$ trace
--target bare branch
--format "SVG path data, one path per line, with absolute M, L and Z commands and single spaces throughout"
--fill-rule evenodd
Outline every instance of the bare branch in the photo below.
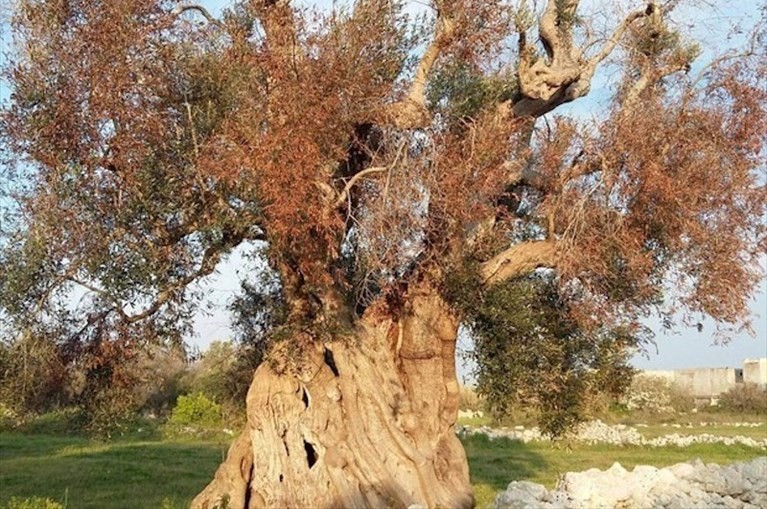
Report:
M 755 32 L 752 36 L 747 49 L 741 52 L 727 53 L 713 60 L 700 69 L 698 73 L 691 82 L 689 89 L 694 91 L 697 87 L 697 86 L 704 78 L 708 72 L 722 64 L 731 60 L 742 59 L 753 57 L 757 55 L 759 40 Z
M 425 102 L 425 92 L 427 79 L 441 51 L 452 38 L 455 30 L 454 23 L 451 19 L 444 17 L 440 17 L 437 22 L 437 32 L 432 42 L 423 55 L 418 67 L 408 96 L 408 100 L 416 104 L 423 106 Z
M 599 52 L 590 59 L 583 71 L 589 81 L 593 76 L 598 65 L 608 57 L 615 49 L 628 28 L 636 21 L 648 15 L 649 9 L 632 11 L 616 28 L 611 36 L 603 46 Z
M 185 5 L 177 5 L 171 12 L 172 15 L 177 17 L 188 11 L 196 11 L 200 13 L 208 22 L 217 26 L 221 26 L 221 22 L 210 14 L 210 13 L 204 6 L 197 4 L 189 4 Z
M 337 208 L 343 205 L 346 201 L 353 186 L 361 179 L 370 174 L 383 172 L 389 170 L 389 167 L 370 167 L 356 174 L 348 180 L 343 190 L 339 194 L 334 204 L 334 208 Z
M 634 110 L 639 102 L 640 97 L 643 92 L 665 77 L 675 73 L 689 70 L 689 63 L 685 62 L 680 62 L 656 68 L 647 66 L 640 77 L 628 91 L 623 102 L 624 112 L 629 112 Z
M 558 259 L 557 243 L 550 240 L 543 241 L 529 241 L 512 246 L 481 265 L 480 273 L 484 282 L 489 285 L 528 273 L 540 267 L 555 267 Z

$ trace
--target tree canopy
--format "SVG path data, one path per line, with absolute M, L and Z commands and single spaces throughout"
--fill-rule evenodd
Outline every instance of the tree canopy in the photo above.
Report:
M 3 223 L 2 306 L 17 323 L 68 323 L 77 341 L 100 329 L 116 338 L 122 329 L 177 328 L 189 314 L 194 282 L 212 273 L 223 256 L 245 241 L 266 241 L 269 263 L 280 275 L 293 320 L 317 324 L 351 302 L 359 314 L 381 294 L 395 298 L 412 279 L 451 270 L 471 259 L 478 261 L 482 279 L 491 284 L 544 266 L 556 270 L 559 289 L 574 299 L 573 314 L 582 322 L 630 321 L 654 308 L 705 313 L 723 322 L 738 323 L 746 317 L 746 300 L 758 279 L 757 256 L 764 251 L 764 32 L 756 32 L 743 56 L 717 58 L 693 76 L 689 71 L 698 51 L 667 18 L 668 5 L 651 2 L 614 24 L 613 33 L 599 34 L 576 13 L 576 2 L 549 2 L 542 12 L 498 2 L 435 2 L 432 14 L 412 19 L 401 2 L 370 0 L 326 12 L 291 7 L 286 1 L 239 2 L 216 21 L 202 7 L 164 2 L 21 1 L 14 14 L 15 51 L 7 75 L 14 89 L 1 121 L 6 178 L 14 182 L 12 216 Z M 622 75 L 607 113 L 598 125 L 549 112 L 588 93 L 595 71 L 610 57 Z M 86 295 L 75 311 L 65 303 L 74 288 Z M 531 119 L 551 116 L 543 129 Z M 661 291 L 669 280 L 676 291 Z

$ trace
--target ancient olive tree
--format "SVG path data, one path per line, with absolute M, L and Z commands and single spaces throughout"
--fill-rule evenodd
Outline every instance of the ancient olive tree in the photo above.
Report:
M 411 16 L 401 1 L 362 0 L 324 12 L 296 7 L 285 0 L 241 0 L 218 19 L 201 6 L 158 0 L 19 0 L 14 17 L 15 47 L 8 75 L 13 93 L 0 121 L 3 143 L 17 164 L 6 166 L 17 205 L 6 220 L 1 275 L 4 314 L 16 328 L 28 330 L 66 325 L 64 341 L 108 353 L 135 349 L 155 331 L 176 331 L 188 318 L 197 287 L 237 245 L 259 245 L 278 279 L 281 314 L 266 361 L 256 371 L 247 398 L 248 424 L 194 507 L 211 508 L 224 499 L 232 507 L 467 507 L 473 504 L 466 457 L 454 431 L 458 397 L 454 355 L 458 323 L 472 318 L 455 288 L 456 274 L 481 301 L 486 290 L 535 273 L 551 278 L 568 303 L 567 316 L 585 330 L 635 326 L 649 311 L 686 310 L 738 326 L 747 316 L 745 303 L 759 277 L 757 259 L 764 250 L 766 105 L 764 35 L 757 27 L 742 54 L 716 57 L 703 67 L 692 64 L 699 52 L 670 22 L 674 1 L 637 4 L 602 30 L 580 14 L 577 0 L 550 0 L 542 4 L 493 0 L 434 0 L 427 15 Z M 610 107 L 593 123 L 551 113 L 588 93 L 598 69 L 607 65 L 620 80 L 610 88 Z

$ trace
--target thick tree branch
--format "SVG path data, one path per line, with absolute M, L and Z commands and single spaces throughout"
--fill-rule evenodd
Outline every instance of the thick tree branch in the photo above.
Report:
M 480 272 L 483 281 L 489 285 L 528 273 L 540 267 L 555 267 L 557 263 L 557 243 L 546 239 L 545 241 L 530 241 L 517 244 L 507 249 L 481 265 Z
M 572 49 L 572 21 L 578 8 L 579 0 L 549 0 L 545 8 L 539 24 L 539 29 L 540 39 L 546 51 L 549 58 L 552 62 L 558 58 L 569 57 Z
M 455 22 L 445 11 L 445 1 L 436 1 L 437 13 L 435 34 L 430 44 L 422 55 L 406 98 L 387 107 L 384 112 L 382 123 L 401 129 L 413 129 L 425 127 L 429 124 L 430 120 L 425 101 L 425 94 L 427 82 L 434 65 L 443 50 L 453 39 L 455 32 Z
M 583 49 L 574 48 L 572 38 L 573 23 L 578 1 L 549 0 L 539 24 L 540 39 L 548 58 L 536 58 L 535 51 L 527 45 L 525 34 L 520 34 L 520 60 L 518 72 L 520 87 L 520 96 L 515 100 L 499 106 L 499 114 L 520 117 L 539 117 L 566 103 L 588 94 L 592 79 L 599 64 L 613 52 L 629 27 L 638 20 L 656 13 L 658 8 L 651 2 L 646 9 L 632 12 L 617 26 L 612 35 L 598 52 L 588 61 L 583 61 Z
M 563 87 L 576 81 L 580 75 L 580 67 L 573 54 L 572 33 L 572 21 L 568 22 L 565 18 L 574 16 L 578 4 L 577 0 L 549 0 L 539 23 L 539 38 L 546 52 L 547 58 L 537 58 L 534 50 L 522 44 L 518 73 L 521 93 L 524 97 L 536 100 L 548 101 Z

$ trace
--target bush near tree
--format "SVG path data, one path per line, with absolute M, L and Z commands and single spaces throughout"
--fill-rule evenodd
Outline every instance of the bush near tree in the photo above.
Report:
M 627 410 L 646 412 L 652 414 L 682 412 L 688 412 L 695 408 L 695 400 L 691 393 L 668 379 L 639 373 L 631 381 L 630 385 L 621 399 Z
M 586 330 L 570 317 L 569 302 L 559 292 L 555 279 L 548 274 L 512 280 L 483 292 L 481 285 L 472 285 L 460 280 L 448 279 L 449 290 L 465 292 L 453 298 L 461 304 L 474 345 L 467 356 L 475 363 L 476 389 L 497 421 L 507 420 L 521 408 L 537 416 L 543 431 L 558 436 L 587 416 L 601 410 L 604 401 L 617 400 L 630 384 L 635 370 L 627 363 L 641 341 L 641 329 L 634 332 L 622 328 Z M 470 294 L 465 293 L 468 287 L 476 291 Z
M 175 407 L 172 412 L 169 422 L 174 425 L 181 426 L 192 426 L 204 428 L 212 428 L 219 426 L 223 423 L 222 407 L 210 399 L 204 394 L 199 392 L 194 394 L 179 396 Z

